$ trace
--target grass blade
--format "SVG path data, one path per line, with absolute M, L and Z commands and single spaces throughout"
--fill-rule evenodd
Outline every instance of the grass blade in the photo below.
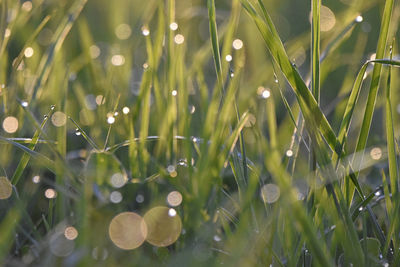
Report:
M 12 178 L 11 179 L 11 184 L 16 185 L 21 177 L 21 176 L 29 161 L 30 157 L 30 155 L 26 153 L 24 153 L 20 161 L 19 162 L 17 167 Z M 36 145 L 38 142 L 40 135 L 41 130 L 36 130 L 33 137 L 32 136 L 32 141 L 28 146 L 29 149 L 34 150 Z M 40 126 L 40 128 L 42 131 L 44 127 L 50 116 L 52 112 L 51 110 L 44 119 Z
M 355 152 L 360 151 L 365 149 L 367 140 L 369 133 L 373 114 L 375 107 L 376 98 L 378 93 L 378 89 L 380 80 L 382 66 L 379 64 L 375 64 L 373 70 L 372 79 L 370 87 L 364 116 L 360 132 L 358 138 L 356 147 Z M 380 59 L 384 58 L 387 41 L 388 37 L 389 25 L 390 24 L 394 0 L 386 0 L 385 5 L 384 11 L 382 17 L 380 32 L 378 43 L 376 51 L 376 58 Z
M 64 19 L 60 24 L 56 31 L 54 40 L 42 58 L 37 72 L 37 77 L 38 77 L 32 85 L 32 88 L 28 91 L 31 92 L 30 99 L 37 101 L 36 97 L 38 90 L 42 88 L 46 82 L 52 69 L 52 65 L 55 55 L 60 49 L 66 37 L 70 31 L 74 23 L 81 12 L 87 1 L 88 0 L 77 0 L 72 6 L 67 17 L 66 15 Z

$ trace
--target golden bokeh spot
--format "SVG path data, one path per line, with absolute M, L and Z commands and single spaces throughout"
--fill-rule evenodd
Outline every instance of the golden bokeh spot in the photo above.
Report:
M 169 193 L 167 197 L 167 201 L 169 205 L 174 207 L 179 206 L 182 202 L 182 196 L 180 192 L 177 191 L 173 191 Z
M 182 34 L 178 34 L 174 37 L 174 41 L 176 44 L 180 44 L 184 43 L 185 38 L 184 37 Z
M 235 39 L 232 44 L 233 48 L 236 50 L 240 50 L 243 46 L 243 41 L 239 39 Z
M 176 212 L 171 212 L 171 209 L 167 207 L 163 207 L 159 206 L 151 209 L 144 215 L 144 220 L 146 223 L 148 230 L 147 238 L 146 241 L 155 246 L 162 247 L 168 246 L 174 243 L 179 237 L 181 233 L 182 228 L 182 224 L 181 220 L 179 216 Z
M 113 55 L 111 59 L 111 61 L 112 65 L 117 66 L 122 66 L 125 62 L 125 57 L 121 55 Z
M 321 6 L 320 15 L 320 29 L 322 32 L 326 32 L 329 31 L 335 26 L 336 20 L 334 13 L 333 14 L 332 10 L 325 6 Z
M 76 228 L 72 226 L 70 226 L 65 229 L 64 234 L 65 238 L 67 238 L 69 240 L 73 240 L 77 238 L 78 234 L 78 232 Z
M 24 51 L 24 55 L 27 59 L 28 58 L 32 57 L 34 53 L 34 49 L 31 47 L 27 47 Z
M 59 127 L 60 127 L 66 124 L 67 117 L 64 113 L 60 111 L 57 111 L 52 115 L 51 120 L 54 126 Z
M 125 24 L 121 24 L 117 26 L 115 30 L 115 33 L 118 39 L 123 40 L 124 40 L 128 39 L 131 35 L 131 29 L 129 25 Z
M 11 196 L 12 192 L 12 185 L 9 180 L 5 177 L 0 177 L 0 199 L 7 199 Z
M 370 152 L 370 155 L 373 160 L 377 160 L 381 159 L 382 155 L 382 150 L 378 147 L 373 148 Z
M 45 197 L 49 199 L 53 199 L 56 198 L 57 194 L 57 192 L 53 189 L 50 188 L 46 190 L 45 193 Z
M 30 1 L 26 1 L 22 4 L 21 8 L 23 11 L 28 12 L 32 10 L 32 2 Z
M 114 217 L 111 222 L 109 226 L 109 236 L 112 242 L 118 247 L 125 250 L 131 250 L 136 248 L 142 245 L 146 238 L 147 234 L 147 228 L 145 222 L 141 216 L 133 212 L 123 212 Z
M 16 118 L 12 116 L 9 116 L 5 118 L 2 125 L 5 132 L 6 131 L 8 133 L 15 133 L 17 131 L 18 127 L 18 122 L 17 118 Z

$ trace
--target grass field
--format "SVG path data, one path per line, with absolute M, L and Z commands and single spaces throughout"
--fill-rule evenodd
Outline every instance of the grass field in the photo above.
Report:
M 400 80 L 399 34 L 400 4 L 394 0 L 291 1 L 287 0 L 146 0 L 58 0 L 0 0 L 0 266 L 372 266 L 400 266 L 400 194 L 399 190 Z

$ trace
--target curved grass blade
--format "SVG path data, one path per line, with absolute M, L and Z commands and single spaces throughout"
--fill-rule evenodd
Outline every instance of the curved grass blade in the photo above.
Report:
M 396 204 L 398 199 L 399 187 L 398 182 L 399 184 L 398 173 L 398 167 L 396 155 L 396 150 L 394 132 L 394 127 L 392 111 L 391 96 L 391 80 L 392 72 L 390 64 L 389 66 L 386 89 L 385 108 L 385 114 L 387 143 L 388 159 L 389 169 L 389 173 L 391 188 L 391 192 Z M 392 45 L 390 51 L 390 57 L 392 60 Z
M 70 117 L 68 117 L 71 121 L 77 128 L 82 135 L 89 144 L 97 151 L 99 151 L 99 149 L 97 145 L 96 144 L 84 130 L 69 116 Z
M 31 156 L 35 158 L 45 167 L 49 170 L 54 173 L 55 171 L 53 167 L 54 163 L 54 162 L 45 156 L 26 147 L 16 142 L 10 140 L 4 137 L 0 136 L 0 141 L 2 141 L 10 144 L 22 150 L 27 153 Z
M 20 160 L 12 178 L 11 177 L 11 182 L 14 186 L 15 185 L 17 184 L 30 159 L 30 155 L 26 153 L 25 152 L 22 156 L 21 160 Z M 34 150 L 39 139 L 40 136 L 41 129 L 42 131 L 46 123 L 50 117 L 52 110 L 44 117 L 44 119 L 40 126 L 40 130 L 36 130 L 33 137 L 32 136 L 32 141 L 28 146 L 29 149 Z
M 381 188 L 380 187 L 375 190 L 356 206 L 352 214 L 352 220 L 355 221 L 359 215 L 369 204 L 373 199 L 375 197 L 375 193 L 381 190 Z
M 294 91 L 306 121 L 307 128 L 314 127 L 322 134 L 332 150 L 338 153 L 338 148 L 339 148 L 335 133 L 324 115 L 318 106 L 317 102 L 307 87 L 294 65 L 290 61 L 287 55 L 284 47 L 279 37 L 271 19 L 267 12 L 265 12 L 266 22 L 260 17 L 255 10 L 247 0 L 241 0 L 242 4 L 255 23 L 259 30 L 271 54 L 288 81 Z
M 72 6 L 70 10 L 58 27 L 56 32 L 55 37 L 52 43 L 42 58 L 39 65 L 37 73 L 37 78 L 30 89 L 31 94 L 28 100 L 36 100 L 36 96 L 39 89 L 43 87 L 47 80 L 49 76 L 51 70 L 55 55 L 61 47 L 66 37 L 70 31 L 74 23 L 81 12 L 87 1 L 88 0 L 77 0 Z
M 324 61 L 327 56 L 329 55 L 332 50 L 345 40 L 348 33 L 353 29 L 356 24 L 362 22 L 363 19 L 361 15 L 359 16 L 358 16 L 340 32 L 325 48 L 321 53 L 320 62 Z
M 321 0 L 312 0 L 312 33 L 311 48 L 312 52 L 311 55 L 312 69 L 311 74 L 312 72 L 311 85 L 311 90 L 318 104 L 319 103 L 320 93 L 320 18 Z
M 21 50 L 21 51 L 15 60 L 14 60 L 12 65 L 14 69 L 17 69 L 23 59 L 25 50 L 34 40 L 36 37 L 41 31 L 45 26 L 50 19 L 52 17 L 49 15 L 47 15 L 42 21 L 29 38 L 26 42 L 24 46 Z
M 216 22 L 215 1 L 216 0 L 208 0 L 207 3 L 208 12 L 209 20 L 210 35 L 211 37 L 212 49 L 215 67 L 217 75 L 218 85 L 222 93 L 224 96 L 222 69 L 220 53 L 219 49 L 219 45 L 217 29 Z
M 377 97 L 380 78 L 381 74 L 381 70 L 382 66 L 379 64 L 375 64 L 373 69 L 372 80 L 370 86 L 365 112 L 360 132 L 357 141 L 355 152 L 360 151 L 365 149 L 367 140 L 369 133 L 372 120 L 373 113 L 375 108 L 376 97 Z M 376 58 L 380 59 L 384 58 L 386 45 L 388 37 L 389 25 L 390 24 L 394 0 L 386 0 L 383 14 L 382 19 L 379 38 L 376 53 Z

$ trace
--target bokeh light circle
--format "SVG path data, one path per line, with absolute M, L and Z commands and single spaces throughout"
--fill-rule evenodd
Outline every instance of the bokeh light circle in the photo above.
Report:
M 265 184 L 261 189 L 261 190 L 260 194 L 263 201 L 270 204 L 275 202 L 279 199 L 280 195 L 280 190 L 278 186 L 274 184 Z
M 182 198 L 183 200 L 181 193 L 177 191 L 173 191 L 169 193 L 167 197 L 167 201 L 170 206 L 174 207 L 179 206 L 182 202 Z
M 114 217 L 111 222 L 109 226 L 109 236 L 112 242 L 118 247 L 125 250 L 131 250 L 136 248 L 142 245 L 146 238 L 147 234 L 147 228 L 145 222 L 141 216 L 133 212 L 123 212 Z
M 169 214 L 171 214 L 170 208 L 166 207 L 158 206 L 148 211 L 144 216 L 144 220 L 147 226 L 148 232 L 147 236 L 146 241 L 155 246 L 162 247 L 168 246 L 174 243 L 179 237 L 181 233 L 182 228 L 182 224 L 180 216 L 175 212 L 173 217 Z
M 65 125 L 67 120 L 67 116 L 63 112 L 59 111 L 57 111 L 52 115 L 51 120 L 54 126 L 59 127 L 63 126 Z
M 4 130 L 8 133 L 15 133 L 18 129 L 18 119 L 12 116 L 9 116 L 5 118 L 2 125 Z
M 0 177 L 0 199 L 7 199 L 11 196 L 12 192 L 12 185 L 9 180 L 5 177 Z
M 336 22 L 335 14 L 333 13 L 331 9 L 325 6 L 321 6 L 320 15 L 320 28 L 322 32 L 326 32 L 329 31 L 335 26 Z

